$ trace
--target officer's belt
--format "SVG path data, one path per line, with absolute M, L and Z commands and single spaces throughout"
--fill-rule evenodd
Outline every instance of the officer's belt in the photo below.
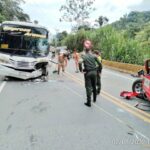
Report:
M 97 71 L 96 67 L 95 69 L 85 70 L 85 72 Z

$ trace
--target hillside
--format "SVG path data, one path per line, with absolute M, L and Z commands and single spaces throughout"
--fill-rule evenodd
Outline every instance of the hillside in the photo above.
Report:
M 141 29 L 146 23 L 150 22 L 150 11 L 143 11 L 141 12 L 137 11 L 133 11 L 131 12 L 127 15 L 128 14 L 124 15 L 121 19 L 120 17 L 120 20 L 113 23 L 112 22 L 112 26 L 116 28 L 116 29 L 123 30 L 128 30 L 128 28 L 135 28 L 137 31 Z

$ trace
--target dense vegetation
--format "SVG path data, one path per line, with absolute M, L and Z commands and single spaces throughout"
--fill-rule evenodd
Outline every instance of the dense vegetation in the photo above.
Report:
M 30 19 L 28 15 L 24 13 L 20 6 L 21 3 L 25 1 L 22 0 L 0 0 L 0 23 L 6 20 L 16 20 L 25 21 L 29 21 Z
M 113 23 L 112 24 L 115 28 L 123 30 L 121 29 L 128 29 L 133 28 L 138 31 L 141 29 L 139 28 L 142 28 L 144 24 L 150 21 L 150 11 L 145 11 L 141 12 L 135 11 L 133 11 L 127 15 L 124 15 L 124 16 L 120 18 L 120 20 Z
M 131 12 L 130 14 L 126 15 L 118 21 L 112 24 L 103 26 L 98 29 L 92 29 L 88 30 L 88 31 L 83 29 L 79 30 L 75 33 L 68 34 L 61 42 L 62 45 L 66 45 L 71 49 L 75 48 L 75 47 L 80 51 L 84 50 L 82 44 L 84 39 L 88 39 L 92 40 L 95 49 L 101 50 L 103 53 L 103 58 L 107 59 L 108 60 L 112 60 L 122 62 L 137 64 L 143 64 L 143 60 L 150 58 L 150 11 L 146 11 L 148 12 Z
M 99 28 L 97 29 L 92 28 L 83 22 L 78 27 L 76 32 L 69 34 L 65 33 L 67 32 L 58 33 L 57 38 L 57 45 L 67 45 L 69 49 L 74 50 L 72 49 L 76 48 L 80 51 L 84 50 L 83 49 L 83 42 L 86 38 L 92 40 L 95 49 L 101 50 L 103 53 L 103 58 L 109 60 L 138 64 L 143 64 L 144 59 L 150 58 L 150 11 L 146 11 L 140 12 L 135 11 L 123 16 L 120 20 L 108 25 L 105 25 L 108 21 L 107 17 L 100 16 L 97 21 L 99 24 Z M 24 13 L 20 6 L 21 3 L 25 1 L 21 0 L 0 0 L 0 22 L 7 20 L 12 20 L 29 21 L 30 19 L 28 15 Z M 79 11 L 74 11 L 78 14 L 74 14 L 72 17 L 76 16 L 77 18 L 73 18 L 72 21 L 75 20 L 78 22 L 81 19 L 77 19 L 79 14 L 83 14 L 80 17 L 84 19 L 88 18 L 89 11 L 82 9 L 83 13 L 78 13 L 82 10 L 80 10 L 83 0 L 79 6 L 79 7 L 74 8 L 72 3 L 68 3 L 68 5 L 63 5 L 61 10 L 66 10 L 70 12 L 73 14 L 72 12 L 74 9 Z M 93 11 L 92 5 L 95 0 L 87 0 L 87 8 L 92 9 Z M 75 3 L 77 1 L 68 1 Z M 79 5 L 74 5 L 77 6 Z

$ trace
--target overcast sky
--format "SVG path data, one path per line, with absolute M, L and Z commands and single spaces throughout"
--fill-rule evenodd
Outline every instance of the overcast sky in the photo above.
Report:
M 70 31 L 71 25 L 70 23 L 63 22 L 59 22 L 59 19 L 61 15 L 59 11 L 61 5 L 65 4 L 65 0 L 25 0 L 25 4 L 22 5 L 22 7 L 25 13 L 26 13 L 30 16 L 31 20 L 31 21 L 36 20 L 38 20 L 40 25 L 43 25 L 47 27 L 50 31 L 50 32 L 55 33 L 56 31 L 54 30 L 59 30 L 60 32 L 64 30 Z M 106 16 L 109 20 L 109 22 L 112 22 L 117 20 L 125 14 L 126 14 L 133 10 L 140 10 L 138 11 L 146 10 L 150 10 L 150 0 L 95 0 L 94 7 L 97 9 L 91 14 L 90 19 L 91 21 L 96 19 L 100 16 Z

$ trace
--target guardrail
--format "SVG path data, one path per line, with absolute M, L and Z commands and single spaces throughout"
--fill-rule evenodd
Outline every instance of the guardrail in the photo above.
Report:
M 141 69 L 145 70 L 144 66 L 137 65 L 133 64 L 124 63 L 111 61 L 105 60 L 103 60 L 103 64 L 105 68 L 106 67 L 116 70 L 127 73 L 132 73 L 130 74 L 137 73 L 139 70 L 143 70 Z

